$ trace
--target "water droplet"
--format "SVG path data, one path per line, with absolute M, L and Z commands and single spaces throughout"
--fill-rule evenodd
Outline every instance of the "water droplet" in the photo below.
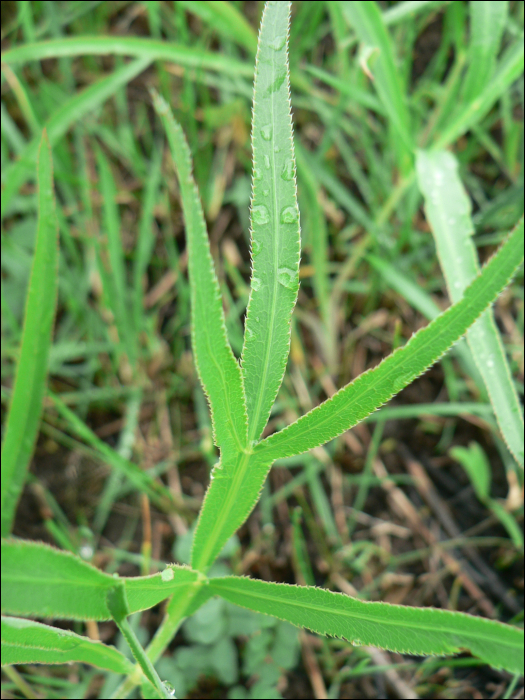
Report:
M 267 89 L 267 93 L 270 94 L 277 92 L 283 84 L 286 78 L 286 71 L 283 70 L 277 77 L 270 85 Z
M 175 689 L 170 683 L 166 681 L 162 681 L 162 685 L 166 693 L 171 697 L 175 697 Z
M 254 332 L 248 327 L 247 326 L 245 330 L 247 339 L 252 339 L 254 336 Z
M 260 321 L 260 320 L 258 316 L 256 318 L 255 316 L 255 320 L 258 324 Z
M 267 207 L 264 205 L 258 205 L 253 207 L 252 212 L 252 218 L 254 223 L 259 224 L 264 224 L 268 223 L 269 219 L 269 213 Z
M 352 642 L 351 642 L 353 646 L 362 646 L 363 644 L 361 640 L 357 638 L 357 639 L 352 640 Z
M 459 281 L 455 281 L 453 286 L 454 286 L 455 289 L 461 289 L 462 285 L 460 281 L 458 280 Z
M 282 35 L 275 37 L 270 43 L 269 41 L 269 45 L 273 50 L 277 51 L 282 49 L 286 41 L 286 35 Z
M 278 268 L 278 279 L 279 283 L 289 289 L 295 290 L 297 287 L 297 273 L 292 270 L 288 268 Z
M 279 153 L 281 149 L 278 145 L 274 146 L 274 151 L 275 153 Z
M 298 219 L 298 213 L 296 207 L 292 206 L 286 206 L 281 212 L 280 219 L 282 223 L 295 223 Z
M 261 285 L 261 281 L 259 278 L 253 277 L 251 281 L 251 285 L 254 291 L 258 291 L 260 289 Z
M 94 548 L 89 544 L 85 544 L 80 547 L 80 548 L 78 553 L 81 558 L 88 561 L 93 557 L 94 553 Z
M 267 141 L 271 140 L 273 132 L 272 126 L 271 125 L 267 125 L 262 128 L 260 132 L 263 139 Z
M 169 568 L 167 568 L 161 572 L 161 577 L 162 581 L 167 582 L 171 581 L 174 577 L 174 573 L 173 569 Z
M 261 252 L 262 248 L 263 247 L 261 242 L 260 241 L 256 239 L 252 239 L 251 244 L 251 248 L 252 256 L 256 256 L 257 255 Z
M 267 188 L 263 190 L 263 194 L 264 196 L 268 196 L 269 192 L 269 188 L 268 190 Z
M 291 181 L 294 177 L 294 166 L 293 161 L 290 159 L 284 163 L 281 173 L 281 178 L 286 181 Z
M 270 160 L 268 155 L 264 155 L 264 160 L 265 166 L 268 170 L 270 167 Z
M 262 173 L 260 169 L 255 167 L 253 171 L 253 175 L 254 179 L 258 180 L 262 178 Z
M 489 359 L 488 361 L 487 359 L 486 366 L 489 368 L 493 368 L 494 366 L 494 361 L 491 359 Z

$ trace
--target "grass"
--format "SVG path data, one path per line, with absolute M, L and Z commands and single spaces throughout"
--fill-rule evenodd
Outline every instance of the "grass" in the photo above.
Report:
M 152 112 L 148 88 L 155 84 L 170 102 L 189 139 L 225 305 L 228 337 L 239 355 L 250 274 L 247 216 L 251 159 L 249 144 L 252 49 L 241 22 L 257 28 L 260 4 L 178 3 L 174 6 L 130 4 L 109 12 L 108 6 L 75 3 L 62 8 L 20 3 L 2 27 L 14 51 L 3 54 L 6 84 L 2 121 L 4 189 L 3 196 L 3 406 L 7 406 L 21 333 L 25 293 L 33 248 L 37 201 L 32 182 L 41 126 L 46 125 L 53 151 L 61 248 L 58 313 L 50 355 L 49 386 L 32 471 L 18 510 L 14 533 L 27 539 L 44 539 L 122 574 L 149 574 L 163 561 L 187 561 L 184 551 L 215 454 L 204 400 L 189 358 L 189 288 L 184 275 L 187 259 L 176 186 L 161 158 L 163 134 Z M 523 213 L 520 34 L 523 21 L 521 4 L 511 4 L 503 18 L 500 42 L 487 42 L 482 96 L 473 99 L 472 63 L 483 49 L 469 41 L 467 4 L 422 3 L 409 15 L 405 3 L 383 6 L 389 33 L 357 3 L 294 3 L 290 56 L 303 244 L 298 305 L 294 316 L 288 373 L 270 418 L 270 431 L 287 425 L 399 346 L 445 303 L 447 272 L 439 266 L 410 157 L 410 147 L 451 146 L 474 207 L 475 240 L 482 261 Z M 522 477 L 498 427 L 485 385 L 465 341 L 374 418 L 306 456 L 279 460 L 264 488 L 260 503 L 222 566 L 256 578 L 321 585 L 372 600 L 457 609 L 507 621 L 523 619 L 517 599 L 522 551 L 515 524 L 523 518 Z M 301 665 L 279 664 L 283 652 L 270 653 L 283 632 L 254 622 L 249 635 L 235 636 L 228 607 L 215 614 L 215 628 L 233 630 L 221 653 L 241 661 L 241 673 L 220 676 L 216 647 L 185 626 L 163 676 L 209 697 L 241 682 L 260 698 L 262 686 L 292 697 L 376 697 L 405 683 L 422 698 L 478 691 L 511 698 L 520 680 L 479 665 L 473 658 L 429 660 L 408 667 L 401 657 L 301 634 Z M 516 285 L 495 306 L 515 386 L 522 377 L 523 301 Z M 4 679 L 7 693 L 27 680 L 43 693 L 66 693 L 71 680 L 43 667 L 24 667 Z M 475 472 L 457 458 L 457 449 L 475 443 L 489 464 L 489 493 L 467 476 Z M 79 666 L 83 691 L 109 696 L 100 676 Z M 159 40 L 161 27 L 168 53 L 129 40 L 129 34 Z M 159 624 L 151 610 L 143 619 L 136 632 L 148 636 Z M 86 42 L 81 36 L 117 34 L 128 26 L 127 37 Z M 207 658 L 200 668 L 181 653 L 185 639 L 193 658 Z M 57 42 L 29 51 L 27 43 L 52 38 Z M 383 42 L 384 52 L 367 52 L 365 46 Z M 424 56 L 430 37 L 436 42 L 433 56 Z M 138 57 L 129 61 L 111 57 L 120 52 Z M 481 27 L 497 19 L 475 16 Z

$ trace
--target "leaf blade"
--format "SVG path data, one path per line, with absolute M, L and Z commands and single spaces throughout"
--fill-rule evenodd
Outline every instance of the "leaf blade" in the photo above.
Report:
M 245 323 L 245 333 L 241 364 L 246 395 L 249 426 L 249 442 L 257 440 L 263 431 L 283 378 L 289 352 L 292 312 L 297 299 L 299 282 L 300 234 L 297 198 L 289 84 L 288 45 L 289 22 L 291 7 L 290 2 L 267 2 L 261 22 L 254 83 L 252 137 L 253 165 L 251 223 L 252 282 Z
M 446 654 L 457 653 L 467 648 L 474 654 L 495 667 L 523 673 L 523 630 L 499 622 L 452 611 L 395 605 L 381 602 L 362 601 L 340 593 L 335 593 L 325 589 L 279 584 L 238 577 L 210 578 L 209 586 L 215 593 L 235 604 L 288 621 L 297 626 L 305 627 L 321 634 L 337 636 L 357 644 L 371 645 L 404 653 L 421 654 Z
M 364 373 L 350 384 L 338 391 L 333 397 L 311 411 L 289 426 L 265 439 L 254 448 L 254 453 L 265 453 L 268 458 L 276 459 L 301 453 L 329 441 L 362 420 L 406 386 L 429 367 L 456 342 L 503 289 L 519 267 L 523 259 L 523 218 L 520 223 L 509 235 L 506 241 L 484 267 L 481 272 L 467 289 L 463 298 L 413 336 L 405 346 L 395 351 L 377 367 Z
M 445 151 L 418 151 L 416 158 L 416 167 L 420 189 L 425 199 L 425 212 L 433 233 L 439 259 L 446 281 L 449 295 L 453 302 L 459 301 L 466 287 L 479 272 L 477 251 L 471 236 L 474 231 L 471 215 L 471 204 L 458 173 L 458 162 L 452 153 Z M 524 464 L 524 447 L 523 417 L 519 400 L 512 379 L 506 356 L 492 310 L 488 308 L 467 332 L 467 339 L 475 362 L 486 386 L 501 433 L 511 452 L 522 468 Z
M 58 285 L 58 224 L 56 216 L 53 185 L 53 169 L 50 143 L 45 129 L 41 138 L 38 155 L 38 223 L 35 249 L 27 295 L 20 354 L 1 452 L 1 536 L 9 534 L 37 436 L 46 384 L 49 352 L 52 340 L 52 331 L 56 308 Z
M 159 95 L 153 94 L 155 108 L 164 125 L 178 176 L 185 222 L 191 294 L 192 330 L 192 342 L 194 359 L 203 388 L 209 401 L 215 442 L 220 447 L 235 452 L 244 450 L 247 443 L 247 427 L 246 404 L 240 368 L 227 339 L 225 321 L 221 295 L 211 255 L 202 208 L 192 173 L 191 154 L 181 127 L 175 120 L 166 102 Z

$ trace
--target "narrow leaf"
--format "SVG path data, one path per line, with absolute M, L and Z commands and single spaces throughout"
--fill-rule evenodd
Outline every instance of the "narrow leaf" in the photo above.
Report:
M 38 663 L 43 664 L 59 664 L 75 662 L 85 663 L 120 674 L 130 674 L 133 670 L 133 664 L 119 651 L 115 648 L 65 630 L 59 629 L 25 619 L 2 616 L 1 625 L 2 665 Z
M 462 99 L 466 103 L 476 99 L 492 76 L 508 14 L 508 1 L 488 2 L 481 0 L 472 0 L 469 4 L 470 21 L 469 67 L 464 80 Z
M 222 299 L 211 255 L 202 208 L 193 178 L 190 152 L 181 127 L 174 119 L 166 102 L 156 93 L 153 97 L 156 110 L 165 128 L 178 178 L 185 221 L 191 294 L 192 322 L 192 341 L 194 358 L 202 385 L 210 404 L 215 442 L 222 448 L 229 449 L 233 452 L 243 450 L 247 443 L 247 425 L 246 408 L 240 368 L 227 339 Z
M 401 348 L 395 351 L 378 366 L 360 375 L 355 381 L 338 391 L 333 397 L 311 411 L 283 430 L 270 436 L 256 446 L 253 451 L 272 460 L 301 453 L 329 441 L 362 420 L 410 383 L 439 359 L 464 333 L 506 286 L 523 261 L 523 219 L 468 288 L 462 299 L 417 333 Z
M 252 272 L 251 289 L 245 324 L 244 344 L 241 363 L 247 402 L 250 443 L 259 438 L 266 424 L 285 372 L 290 343 L 291 315 L 296 302 L 299 284 L 300 237 L 290 103 L 288 49 L 290 2 L 266 2 L 261 22 L 254 83 L 252 136 L 253 166 L 251 213 L 251 238 Z
M 37 177 L 38 181 L 38 222 L 35 248 L 27 295 L 20 353 L 1 453 L 1 536 L 9 534 L 20 494 L 22 490 L 38 432 L 46 383 L 48 360 L 57 298 L 58 276 L 58 227 L 55 208 L 51 148 L 47 134 L 44 129 L 38 153 Z
M 243 453 L 230 456 L 223 454 L 220 461 L 213 469 L 210 484 L 203 503 L 193 541 L 191 565 L 193 569 L 206 572 L 218 555 L 227 541 L 245 521 L 256 504 L 262 487 L 273 460 L 266 459 L 266 454 L 261 457 Z
M 416 163 L 419 186 L 425 198 L 425 212 L 433 232 L 440 264 L 446 280 L 449 295 L 453 302 L 459 301 L 467 286 L 479 272 L 477 252 L 472 236 L 474 231 L 471 215 L 471 203 L 458 174 L 458 163 L 454 155 L 446 151 L 432 152 L 418 151 Z M 522 467 L 524 463 L 524 440 L 523 417 L 519 400 L 513 382 L 501 339 L 492 310 L 488 309 L 468 330 L 467 339 L 473 356 L 487 389 L 500 430 L 511 452 Z
M 10 539 L 2 541 L 1 548 L 2 580 L 1 603 L 2 612 L 18 615 L 34 615 L 59 619 L 86 619 L 106 620 L 112 617 L 106 602 L 106 595 L 115 584 L 115 577 L 100 571 L 71 553 L 58 550 L 42 543 Z M 162 572 L 151 576 L 117 579 L 124 583 L 130 613 L 149 608 L 173 594 L 199 583 L 199 574 L 186 567 L 171 566 Z
M 370 645 L 398 652 L 422 655 L 458 653 L 467 650 L 493 666 L 517 673 L 523 673 L 523 630 L 494 621 L 457 612 L 427 608 L 408 607 L 378 602 L 367 602 L 319 588 L 301 587 L 266 582 L 239 577 L 211 578 L 209 585 L 214 592 L 234 604 L 288 621 L 300 627 L 305 627 L 321 634 L 339 637 L 358 645 Z
M 373 84 L 386 111 L 392 123 L 408 152 L 413 149 L 413 140 L 410 124 L 411 120 L 406 104 L 403 85 L 396 64 L 392 42 L 387 30 L 380 10 L 376 2 L 354 2 L 344 1 L 343 6 L 343 11 L 350 24 L 355 30 L 359 39 L 370 52 L 370 70 L 373 77 Z

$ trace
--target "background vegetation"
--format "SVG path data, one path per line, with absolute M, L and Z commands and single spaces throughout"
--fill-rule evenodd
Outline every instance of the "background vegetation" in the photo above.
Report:
M 193 368 L 189 339 L 189 303 L 184 236 L 177 187 L 148 89 L 155 86 L 169 102 L 188 136 L 226 307 L 229 339 L 239 355 L 249 283 L 250 117 L 254 52 L 262 2 L 3 3 L 2 124 L 2 411 L 8 406 L 36 229 L 35 155 L 42 127 L 46 124 L 52 145 L 60 229 L 59 300 L 49 371 L 49 392 L 30 476 L 17 512 L 14 535 L 67 548 L 108 571 L 129 575 L 156 571 L 169 561 L 188 562 L 192 528 L 215 456 L 205 399 Z M 299 301 L 294 316 L 289 367 L 268 430 L 284 426 L 390 353 L 449 301 L 412 164 L 399 133 L 404 132 L 422 148 L 437 141 L 452 146 L 473 204 L 476 244 L 482 262 L 523 213 L 523 79 L 519 72 L 462 132 L 449 128 L 476 103 L 484 53 L 472 40 L 473 2 L 379 3 L 394 49 L 400 81 L 381 82 L 377 56 L 366 48 L 340 2 L 294 2 L 290 59 L 303 245 Z M 512 622 L 522 620 L 523 478 L 500 436 L 484 386 L 460 347 L 367 421 L 321 449 L 274 465 L 257 508 L 214 569 L 275 581 L 317 584 L 367 599 L 456 609 Z M 284 624 L 212 599 L 188 621 L 157 668 L 182 697 L 521 697 L 521 682 L 469 658 L 419 660 L 308 635 Z M 113 680 L 78 664 L 71 667 L 22 667 L 2 679 L 4 696 L 28 695 L 24 681 L 43 697 L 109 697 Z M 496 304 L 496 314 L 518 392 L 523 396 L 523 293 L 518 282 Z M 499 68 L 523 40 L 523 3 L 506 2 L 500 34 L 494 21 L 485 39 Z M 176 496 L 179 507 L 166 515 L 121 470 L 128 459 L 160 478 Z M 160 623 L 160 607 L 134 617 L 137 634 L 145 643 Z M 89 624 L 87 634 L 124 647 L 113 623 Z M 30 60 L 33 42 L 68 38 L 70 44 L 48 44 L 44 60 Z M 394 125 L 388 99 L 406 118 Z M 149 49 L 133 47 L 133 37 L 150 38 Z M 487 476 L 483 488 L 468 476 L 481 471 Z M 107 46 L 85 36 L 113 37 Z

